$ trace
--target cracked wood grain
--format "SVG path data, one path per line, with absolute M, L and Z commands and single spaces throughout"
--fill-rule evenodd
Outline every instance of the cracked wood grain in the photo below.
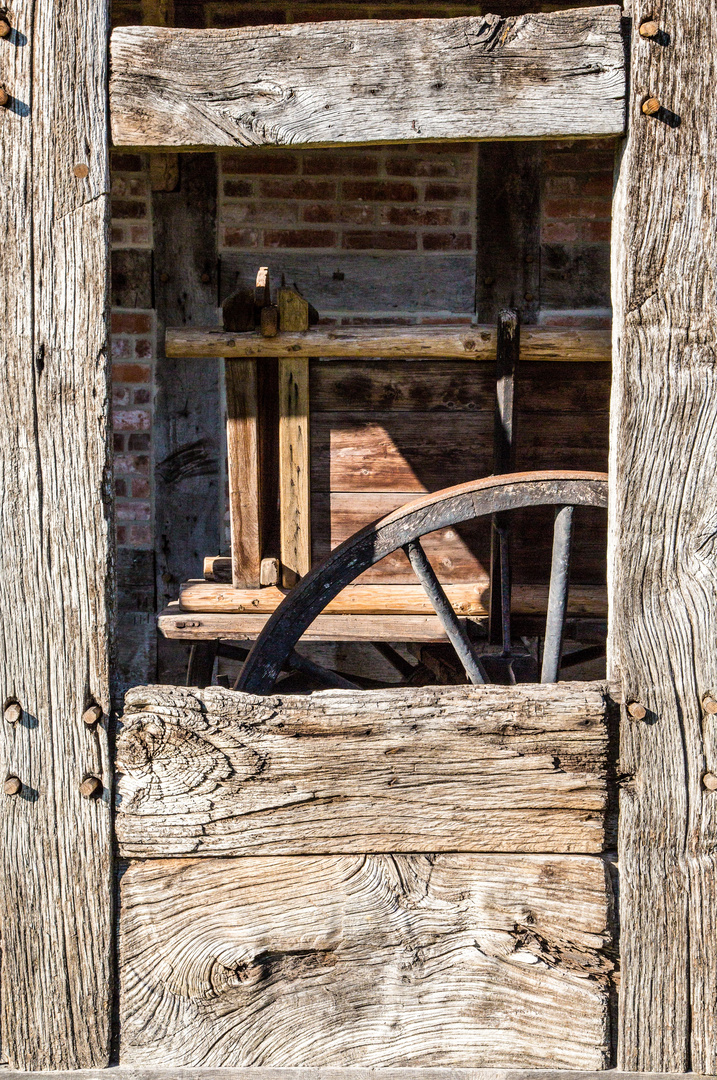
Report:
M 119 776 L 116 827 L 121 853 L 126 856 L 288 854 L 359 852 L 476 851 L 601 852 L 606 838 L 608 731 L 605 690 L 603 684 L 562 684 L 558 687 L 415 688 L 365 692 L 326 691 L 306 697 L 257 697 L 212 687 L 201 691 L 174 687 L 138 688 L 129 692 L 116 751 Z
M 36 1070 L 105 1067 L 109 1056 L 111 991 L 111 901 L 110 770 L 106 725 L 110 710 L 109 647 L 112 589 L 111 433 L 109 387 L 109 186 L 106 47 L 109 21 L 107 0 L 13 4 L 13 34 L 2 42 L 3 79 L 13 97 L 0 114 L 3 252 L 0 327 L 0 513 L 3 523 L 1 570 L 3 615 L 0 631 L 0 694 L 23 706 L 20 722 L 0 725 L 0 768 L 21 778 L 22 790 L 16 797 L 0 796 L 0 910 L 2 914 L 2 1033 L 4 1054 L 12 1067 Z M 79 787 L 87 773 L 102 779 L 105 791 L 97 798 L 81 798 Z M 100 703 L 105 719 L 90 729 L 81 717 L 90 703 Z
M 611 904 L 604 862 L 598 857 L 452 854 L 165 860 L 131 864 L 121 882 L 121 1063 L 141 1068 L 156 1065 L 312 1067 L 466 1066 L 602 1069 L 608 1065 L 608 985 L 612 969 Z
M 611 662 L 613 675 L 622 677 L 626 701 L 640 701 L 648 713 L 641 723 L 623 715 L 620 757 L 621 772 L 635 777 L 621 795 L 620 857 L 623 976 L 620 998 L 619 1066 L 625 1069 L 714 1073 L 717 1069 L 717 955 L 713 946 L 717 913 L 717 796 L 703 787 L 702 776 L 717 767 L 717 730 L 700 705 L 705 696 L 717 692 L 716 536 L 717 379 L 715 266 L 717 262 L 717 162 L 711 149 L 717 140 L 717 114 L 703 105 L 711 89 L 711 59 L 717 49 L 717 12 L 710 0 L 675 0 L 646 9 L 632 5 L 635 23 L 650 15 L 660 25 L 660 39 L 643 38 L 632 28 L 630 132 L 620 164 L 615 206 L 614 259 L 615 354 L 611 447 Z M 654 118 L 642 115 L 641 104 L 647 96 L 658 96 L 664 107 Z
M 197 30 L 132 27 L 115 28 L 111 39 L 112 75 L 110 94 L 114 145 L 194 147 L 276 145 L 322 145 L 448 139 L 504 139 L 620 135 L 624 128 L 625 66 L 619 6 L 604 7 L 503 18 L 494 15 L 450 19 L 329 22 L 222 30 Z

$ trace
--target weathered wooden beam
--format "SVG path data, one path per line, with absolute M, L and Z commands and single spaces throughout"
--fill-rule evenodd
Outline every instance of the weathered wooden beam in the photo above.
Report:
M 327 614 L 433 614 L 433 608 L 421 584 L 357 584 L 346 587 L 325 609 Z M 180 609 L 185 612 L 250 613 L 258 614 L 271 613 L 284 598 L 286 592 L 277 588 L 243 589 L 221 584 L 190 581 L 180 587 Z M 488 614 L 488 578 L 484 576 L 483 581 L 444 585 L 445 590 L 458 615 L 483 617 Z M 607 615 L 606 591 L 602 586 L 571 586 L 569 608 L 571 615 Z M 515 585 L 513 589 L 513 610 L 519 614 L 545 614 L 547 608 L 548 586 Z
M 585 856 L 421 855 L 339 855 L 334 857 L 148 860 L 132 865 L 122 877 L 120 943 L 123 977 L 119 1012 L 122 1059 L 143 1070 L 159 1059 L 178 1066 L 201 1059 L 211 1065 L 312 1066 L 312 1077 L 322 1077 L 321 1067 L 351 1064 L 381 1070 L 396 1063 L 415 1060 L 442 1066 L 442 1080 L 453 1080 L 452 1066 L 492 1062 L 541 1067 L 548 1065 L 606 1065 L 609 1057 L 608 1005 L 612 939 L 609 887 L 604 860 Z M 459 1068 L 455 1076 L 473 1077 L 472 1071 Z
M 279 444 L 278 472 L 279 476 L 280 552 L 283 586 L 290 587 L 309 572 L 311 565 L 310 479 L 309 358 L 305 356 L 280 357 L 278 362 Z
M 469 359 L 495 362 L 497 340 L 495 326 L 480 325 L 465 328 L 434 327 L 313 329 L 305 333 L 286 333 L 267 340 L 259 334 L 237 334 L 215 329 L 169 328 L 166 334 L 166 356 L 191 358 L 296 356 L 350 358 L 366 357 L 387 358 Z M 573 328 L 547 328 L 525 327 L 521 335 L 521 360 L 526 361 L 602 362 L 611 360 L 612 344 L 609 330 L 584 330 Z
M 176 148 L 271 145 L 299 146 L 451 139 L 524 139 L 619 135 L 624 131 L 625 63 L 619 6 L 602 7 L 506 18 L 491 15 L 452 19 L 327 22 L 212 31 L 142 27 L 118 27 L 111 38 L 112 74 L 110 100 L 113 139 L 116 146 L 159 146 Z
M 109 661 L 113 594 L 112 435 L 110 416 L 109 283 L 109 183 L 106 46 L 109 29 L 108 0 L 68 0 L 62 3 L 12 5 L 12 34 L 0 40 L 3 79 L 11 99 L 0 112 L 2 283 L 0 290 L 0 485 L 3 527 L 0 592 L 4 612 L 0 640 L 0 693 L 4 704 L 18 702 L 23 713 L 17 723 L 0 722 L 0 768 L 21 781 L 18 795 L 0 794 L 0 909 L 2 913 L 1 1052 L 13 1067 L 35 1070 L 106 1066 L 109 1060 L 112 1001 L 112 851 L 110 794 L 112 783 L 107 732 L 111 710 Z M 99 704 L 102 718 L 88 726 L 82 715 L 92 705 Z M 91 776 L 96 793 L 84 798 L 80 787 Z
M 563 683 L 556 687 L 452 687 L 320 692 L 310 696 L 261 698 L 216 688 L 143 687 L 128 691 L 117 749 L 118 786 L 117 837 L 123 856 L 147 858 L 174 855 L 287 855 L 354 852 L 479 851 L 598 853 L 606 843 L 608 711 L 604 684 Z
M 621 789 L 620 840 L 622 983 L 620 993 L 619 1065 L 629 1069 L 717 1072 L 714 1000 L 717 995 L 717 953 L 713 943 L 717 918 L 717 798 L 708 779 L 717 769 L 717 726 L 702 705 L 706 696 L 717 693 L 715 527 L 717 436 L 717 296 L 713 284 L 717 253 L 714 195 L 717 185 L 717 157 L 705 149 L 717 143 L 717 112 L 704 104 L 712 90 L 712 58 L 717 50 L 717 12 L 711 0 L 678 0 L 652 9 L 660 31 L 652 38 L 633 32 L 629 136 L 620 162 L 614 212 L 614 262 L 615 358 L 611 440 L 611 671 L 622 681 L 626 703 L 639 702 L 643 708 L 623 711 L 619 770 L 630 779 Z M 660 99 L 660 111 L 646 116 L 641 105 L 648 96 Z
M 261 582 L 262 534 L 262 500 L 260 488 L 260 423 L 258 393 L 257 360 L 228 359 L 225 364 L 227 415 L 227 452 L 231 540 L 232 580 L 237 588 L 258 588 Z
M 104 1070 L 88 1069 L 46 1073 L 42 1080 L 107 1080 L 109 1075 L 116 1080 L 376 1080 L 375 1069 L 359 1067 L 332 1067 L 324 1068 L 306 1067 L 270 1068 L 266 1067 L 210 1068 L 176 1068 L 117 1066 L 109 1074 Z M 636 1073 L 610 1069 L 594 1071 L 543 1069 L 538 1073 L 533 1069 L 517 1069 L 413 1066 L 381 1068 L 381 1080 L 702 1080 L 699 1073 Z M 3 1080 L 37 1080 L 37 1074 L 7 1069 L 3 1071 Z

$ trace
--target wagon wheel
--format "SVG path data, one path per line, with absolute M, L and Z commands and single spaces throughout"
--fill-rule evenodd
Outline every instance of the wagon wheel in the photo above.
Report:
M 463 624 L 458 619 L 419 541 L 423 535 L 473 519 L 515 509 L 552 505 L 556 507 L 552 561 L 542 673 L 542 682 L 557 682 L 567 598 L 573 510 L 577 506 L 607 507 L 607 475 L 595 472 L 551 471 L 507 474 L 485 478 L 427 495 L 402 507 L 351 536 L 296 585 L 272 615 L 251 650 L 236 685 L 238 689 L 259 694 L 270 693 L 278 677 L 294 653 L 295 644 L 331 600 L 366 569 L 400 548 L 404 549 L 472 684 L 490 681 Z

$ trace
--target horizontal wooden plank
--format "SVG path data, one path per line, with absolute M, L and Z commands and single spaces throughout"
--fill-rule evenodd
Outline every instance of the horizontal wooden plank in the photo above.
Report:
M 216 329 L 167 328 L 165 345 L 167 356 L 182 358 L 309 356 L 313 358 L 405 358 L 495 360 L 497 340 L 495 327 L 487 325 L 468 327 L 367 327 L 315 328 L 303 333 L 283 333 L 269 340 L 256 333 L 237 334 Z M 585 362 L 610 362 L 612 353 L 610 329 L 526 327 L 521 332 L 521 358 L 526 361 Z
M 314 494 L 312 501 L 312 520 L 314 524 L 313 561 L 324 559 L 331 549 L 368 524 L 414 499 L 414 492 L 334 492 Z M 422 537 L 422 543 L 442 582 L 448 584 L 475 583 L 487 580 L 490 554 L 490 520 L 484 517 L 434 532 Z M 554 511 L 551 506 L 510 512 L 513 533 L 511 564 L 515 584 L 547 585 L 550 573 Z M 604 585 L 606 568 L 607 520 L 604 510 L 593 508 L 581 508 L 576 512 L 571 572 L 573 585 Z M 404 553 L 400 550 L 384 558 L 355 580 L 360 583 L 415 584 L 415 576 Z
M 316 1068 L 312 1066 L 284 1068 L 245 1067 L 216 1069 L 203 1067 L 169 1068 L 155 1065 L 150 1067 L 114 1066 L 110 1070 L 81 1070 L 49 1071 L 42 1074 L 44 1080 L 160 1080 L 376 1080 L 375 1070 L 360 1067 L 338 1068 Z M 382 1068 L 381 1080 L 704 1080 L 700 1073 L 640 1073 L 615 1070 L 541 1070 L 538 1078 L 534 1069 L 458 1068 L 418 1067 Z M 0 1065 L 0 1074 L 7 1080 L 33 1080 L 39 1074 L 10 1069 Z
M 493 16 L 422 20 L 361 20 L 215 30 L 194 30 L 131 26 L 114 29 L 111 40 L 110 103 L 113 141 L 116 146 L 158 146 L 178 149 L 250 146 L 311 146 L 442 140 L 586 137 L 620 135 L 624 131 L 626 81 L 620 7 L 603 7 L 509 18 Z
M 493 436 L 494 420 L 492 412 L 407 412 L 386 410 L 353 414 L 348 411 L 316 413 L 312 424 L 311 467 L 312 492 L 429 492 L 493 473 Z M 608 462 L 608 414 L 561 413 L 541 416 L 541 423 L 522 423 L 517 437 L 516 466 L 519 470 L 566 469 L 604 470 Z
M 143 687 L 129 690 L 117 743 L 118 799 L 115 833 L 124 856 L 291 854 L 436 851 L 600 852 L 605 842 L 608 740 L 606 695 L 602 684 L 567 683 L 556 686 L 417 688 L 362 692 L 328 691 L 302 697 L 256 697 L 218 688 Z
M 384 615 L 430 615 L 435 613 L 421 584 L 363 584 L 347 586 L 325 609 L 327 614 Z M 236 588 L 227 584 L 192 581 L 180 586 L 180 610 L 193 613 L 213 612 L 266 614 L 273 612 L 285 597 L 287 591 L 274 587 L 255 589 Z M 458 615 L 482 617 L 488 614 L 488 578 L 484 575 L 479 583 L 445 585 L 445 591 Z M 605 587 L 580 585 L 571 587 L 568 610 L 572 615 L 607 616 L 607 600 Z M 547 610 L 548 586 L 516 586 L 513 591 L 513 610 L 519 614 L 544 614 Z
M 311 366 L 311 413 L 340 411 L 349 407 L 352 413 L 386 410 L 417 412 L 493 412 L 496 392 L 495 371 L 489 364 L 450 360 L 423 359 L 419 363 L 411 360 L 356 361 L 340 360 L 315 360 Z M 571 413 L 608 413 L 612 369 L 609 364 L 575 362 L 568 372 L 559 364 L 521 361 L 518 376 L 518 409 L 523 422 L 539 422 L 538 414 Z
M 338 641 L 443 642 L 449 641 L 437 616 L 417 615 L 391 616 L 379 615 L 320 615 L 301 639 L 308 641 Z M 204 614 L 180 613 L 177 604 L 171 604 L 158 615 L 158 628 L 165 638 L 180 640 L 254 640 L 261 632 L 270 615 L 209 613 Z M 485 621 L 476 619 L 477 624 Z
M 122 1061 L 139 1067 L 200 1061 L 209 1066 L 331 1066 L 462 1065 L 563 1066 L 600 1068 L 609 1062 L 608 1009 L 612 915 L 608 879 L 603 859 L 580 856 L 482 856 L 453 854 L 154 861 L 132 864 L 121 880 L 120 963 L 120 1050 Z

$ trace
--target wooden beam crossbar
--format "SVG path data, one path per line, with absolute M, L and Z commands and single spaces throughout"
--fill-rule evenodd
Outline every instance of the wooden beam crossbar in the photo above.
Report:
M 613 6 L 504 18 L 492 15 L 448 19 L 362 20 L 216 30 L 195 30 L 145 26 L 119 27 L 112 33 L 110 100 L 113 139 L 116 146 L 170 147 L 176 149 L 252 146 L 320 146 L 408 141 L 566 138 L 620 135 L 624 129 L 626 78 L 620 7 Z

